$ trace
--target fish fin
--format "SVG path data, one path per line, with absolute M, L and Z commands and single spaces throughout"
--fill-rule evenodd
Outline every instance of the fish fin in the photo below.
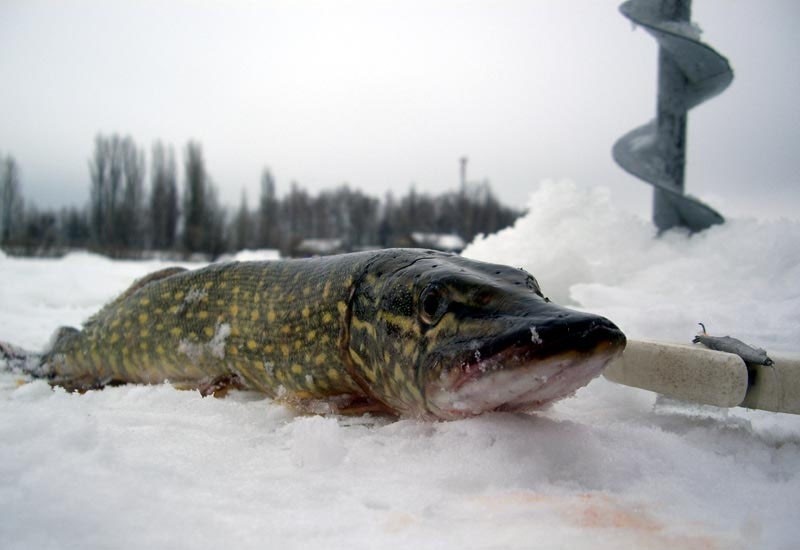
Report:
M 246 387 L 242 379 L 238 374 L 230 373 L 225 373 L 212 378 L 201 380 L 196 386 L 202 396 L 205 397 L 212 395 L 217 398 L 225 397 L 229 391 L 236 389 L 240 390 Z
M 397 411 L 392 409 L 382 402 L 368 397 L 356 397 L 346 402 L 341 402 L 333 404 L 333 411 L 337 414 L 348 416 L 357 416 L 369 413 L 373 414 L 391 416 L 398 416 Z
M 188 270 L 182 267 L 169 267 L 149 274 L 136 280 L 131 286 L 89 318 L 84 324 L 86 326 L 93 324 L 99 319 L 108 311 L 115 308 L 120 303 L 135 293 L 149 284 L 179 274 Z
M 87 374 L 65 376 L 61 377 L 57 376 L 50 379 L 49 382 L 51 386 L 58 386 L 63 388 L 68 392 L 77 392 L 82 394 L 88 391 L 97 390 L 101 390 L 106 387 L 118 386 L 127 384 L 126 381 L 110 378 L 99 379 L 94 375 L 86 373 Z
M 24 373 L 36 377 L 41 377 L 41 354 L 32 352 L 6 342 L 0 342 L 0 359 L 5 360 L 5 369 L 14 372 Z

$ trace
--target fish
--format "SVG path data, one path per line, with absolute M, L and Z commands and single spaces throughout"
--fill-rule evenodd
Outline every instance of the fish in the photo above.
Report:
M 29 374 L 72 391 L 87 391 L 113 385 L 172 383 L 175 387 L 199 390 L 204 395 L 222 395 L 233 388 L 258 392 L 305 411 L 340 414 L 384 413 L 396 416 L 448 421 L 493 411 L 532 412 L 573 393 L 599 375 L 608 363 L 622 354 L 627 339 L 621 330 L 605 317 L 556 305 L 544 296 L 536 279 L 523 269 L 468 259 L 455 254 L 422 249 L 386 249 L 313 258 L 212 264 L 199 269 L 170 268 L 145 276 L 91 317 L 80 328 L 58 328 L 48 349 L 34 356 L 7 345 L 0 348 L 7 361 Z
M 737 355 L 748 364 L 770 366 L 774 365 L 774 361 L 769 357 L 764 349 L 747 344 L 741 340 L 730 336 L 712 336 L 707 333 L 704 323 L 697 323 L 702 327 L 702 332 L 695 336 L 692 341 L 694 343 L 700 343 L 712 350 L 730 353 Z

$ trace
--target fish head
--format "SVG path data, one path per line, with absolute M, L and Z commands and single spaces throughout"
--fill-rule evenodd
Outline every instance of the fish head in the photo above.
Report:
M 377 288 L 372 329 L 380 356 L 361 346 L 376 396 L 402 414 L 439 419 L 456 419 L 496 410 L 529 412 L 570 395 L 596 377 L 610 361 L 622 353 L 627 340 L 619 328 L 606 318 L 556 305 L 544 296 L 535 277 L 522 269 L 470 260 L 454 255 L 431 253 L 404 265 L 386 277 Z

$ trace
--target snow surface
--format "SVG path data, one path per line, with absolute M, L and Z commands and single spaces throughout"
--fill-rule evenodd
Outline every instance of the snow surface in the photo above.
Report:
M 301 416 L 254 393 L 234 392 L 224 399 L 206 398 L 165 385 L 117 387 L 78 395 L 0 372 L 0 547 L 5 548 L 404 548 L 667 548 L 795 548 L 800 530 L 800 417 L 739 409 L 728 411 L 658 403 L 654 394 L 599 380 L 538 415 L 494 414 L 452 422 Z M 656 240 L 649 223 L 617 211 L 604 190 L 545 183 L 530 197 L 529 214 L 502 233 L 475 241 L 464 255 L 521 266 L 533 272 L 549 297 L 608 315 L 631 336 L 689 342 L 701 320 L 713 334 L 729 334 L 768 349 L 797 351 L 800 346 L 800 222 L 737 220 L 692 237 L 674 231 Z M 162 263 L 112 261 L 88 254 L 72 254 L 60 260 L 0 258 L 0 338 L 33 349 L 42 348 L 58 325 L 77 325 L 140 276 L 166 265 Z

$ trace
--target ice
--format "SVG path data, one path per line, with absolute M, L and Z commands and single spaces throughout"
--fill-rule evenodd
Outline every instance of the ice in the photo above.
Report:
M 114 387 L 78 395 L 7 372 L 0 373 L 0 542 L 4 549 L 59 548 L 309 548 L 387 549 L 524 548 L 721 548 L 787 549 L 796 547 L 800 486 L 800 417 L 739 409 L 720 411 L 656 401 L 656 395 L 597 379 L 575 395 L 536 415 L 497 413 L 451 422 L 398 421 L 377 417 L 302 416 L 256 393 L 232 392 L 224 399 L 207 398 L 166 385 Z M 689 342 L 702 320 L 711 334 L 730 335 L 768 350 L 798 351 L 800 339 L 800 225 L 797 220 L 760 221 L 737 218 L 694 237 L 675 231 L 656 239 L 649 222 L 620 212 L 607 192 L 567 183 L 548 183 L 531 195 L 528 214 L 503 233 L 477 240 L 465 252 L 467 256 L 520 266 L 532 272 L 551 299 L 610 316 L 630 336 Z M 77 325 L 140 277 L 170 263 L 114 261 L 81 252 L 56 261 L 0 257 L 0 339 L 31 349 L 42 349 L 58 325 Z

